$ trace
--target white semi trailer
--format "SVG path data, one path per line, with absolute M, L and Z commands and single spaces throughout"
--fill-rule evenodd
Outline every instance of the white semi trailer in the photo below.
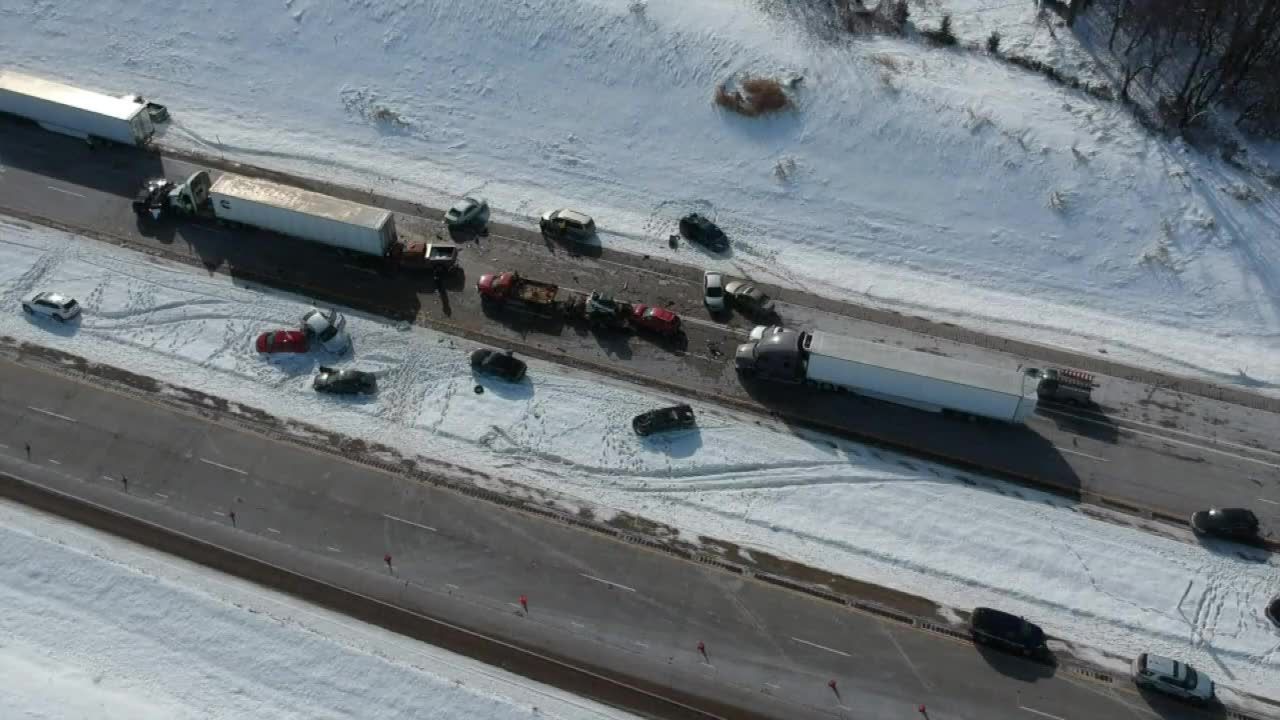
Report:
M 48 130 L 91 141 L 99 139 L 130 145 L 143 145 L 154 134 L 154 124 L 147 106 L 127 97 L 115 97 L 0 68 L 0 111 L 31 120 Z
M 734 360 L 740 375 L 783 382 L 806 383 L 827 389 L 840 389 L 932 412 L 953 412 L 1022 424 L 1036 409 L 1039 377 L 1023 371 L 1002 369 L 820 331 L 802 331 L 776 326 L 758 326 L 752 331 L 750 341 L 739 346 Z
M 218 219 L 256 227 L 321 243 L 334 247 L 373 256 L 388 255 L 397 238 L 393 214 L 389 211 L 257 178 L 224 173 L 209 188 L 209 198 L 214 214 Z

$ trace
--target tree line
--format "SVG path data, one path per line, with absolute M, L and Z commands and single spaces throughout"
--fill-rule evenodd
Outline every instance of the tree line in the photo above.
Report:
M 1180 130 L 1194 125 L 1213 105 L 1222 104 L 1237 112 L 1237 124 L 1247 130 L 1273 135 L 1280 134 L 1280 0 L 1068 0 L 1065 17 L 1070 25 L 1096 5 L 1089 19 L 1101 19 L 1109 49 L 1120 63 L 1120 96 L 1129 101 L 1135 81 L 1155 100 L 1155 108 L 1164 124 Z

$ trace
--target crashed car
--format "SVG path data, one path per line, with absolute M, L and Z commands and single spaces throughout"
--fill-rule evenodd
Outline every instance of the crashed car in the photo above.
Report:
M 717 225 L 701 214 L 691 213 L 681 218 L 679 222 L 680 235 L 689 241 L 703 246 L 715 252 L 722 252 L 727 250 L 729 244 L 726 235 Z
M 1197 511 L 1191 516 L 1190 525 L 1195 534 L 1241 540 L 1254 539 L 1259 533 L 1259 520 L 1251 510 L 1240 508 L 1213 508 L 1213 509 Z
M 657 433 L 694 428 L 696 422 L 694 412 L 687 403 L 674 406 L 648 411 L 633 418 L 632 425 L 634 432 L 641 436 L 647 436 Z
M 671 311 L 664 308 L 642 304 L 632 305 L 631 312 L 631 321 L 633 325 L 640 329 L 666 337 L 677 335 L 681 330 L 681 322 L 679 316 Z
M 304 332 L 297 330 L 275 330 L 262 333 L 257 338 L 255 344 L 257 352 L 265 354 L 286 353 L 306 353 L 309 349 L 308 336 Z
M 132 202 L 132 209 L 137 216 L 157 216 L 166 210 L 169 193 L 175 188 L 177 184 L 163 178 L 155 178 L 146 181 L 136 194 Z
M 313 388 L 318 392 L 332 394 L 359 394 L 364 395 L 376 393 L 377 388 L 376 376 L 370 372 L 351 369 L 340 370 L 322 365 L 313 382 Z
M 471 367 L 478 373 L 494 376 L 510 382 L 518 382 L 524 378 L 527 368 L 526 363 L 514 357 L 513 351 L 500 351 L 488 349 L 478 349 L 471 354 L 470 361 Z
M 775 308 L 773 300 L 759 288 L 742 281 L 735 280 L 726 284 L 725 289 L 726 294 L 730 297 L 734 306 L 741 311 L 754 319 L 763 320 L 772 319 L 775 313 Z
M 452 206 L 446 213 L 444 219 L 446 224 L 450 227 L 463 227 L 472 225 L 481 226 L 488 221 L 490 212 L 488 204 L 484 198 L 472 196 L 466 196 Z

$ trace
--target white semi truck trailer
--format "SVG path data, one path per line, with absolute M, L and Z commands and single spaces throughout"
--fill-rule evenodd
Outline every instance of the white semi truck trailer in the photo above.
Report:
M 737 347 L 735 363 L 740 375 L 774 381 L 811 384 L 824 389 L 839 389 L 932 412 L 952 412 L 1016 423 L 1023 423 L 1036 409 L 1041 376 L 1033 372 L 995 368 L 874 342 L 846 337 L 820 331 L 802 331 L 776 326 L 758 326 L 751 332 L 750 341 Z
M 100 139 L 128 145 L 142 145 L 154 134 L 154 124 L 148 107 L 129 97 L 115 97 L 0 68 L 0 111 L 31 120 L 48 130 L 92 141 Z

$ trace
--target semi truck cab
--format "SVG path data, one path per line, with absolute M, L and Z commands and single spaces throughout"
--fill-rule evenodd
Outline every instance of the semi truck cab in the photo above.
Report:
M 735 354 L 735 366 L 738 372 L 745 376 L 755 376 L 783 382 L 802 382 L 805 376 L 805 365 L 803 348 L 804 332 L 778 326 L 757 326 L 750 333 L 750 342 L 739 345 Z

